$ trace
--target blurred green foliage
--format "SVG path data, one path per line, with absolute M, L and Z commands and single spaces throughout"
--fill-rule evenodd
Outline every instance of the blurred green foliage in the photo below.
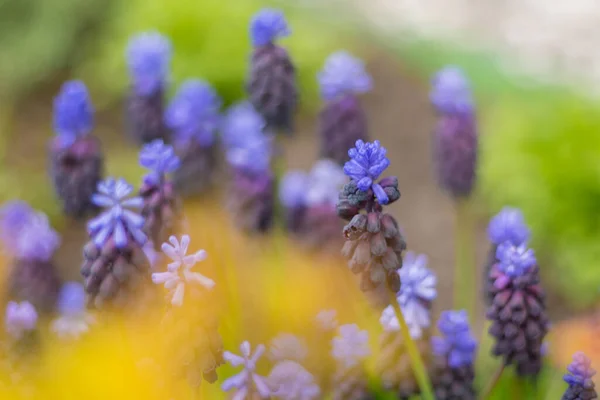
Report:
M 145 30 L 157 30 L 170 38 L 174 47 L 174 55 L 172 65 L 172 80 L 176 85 L 186 78 L 197 77 L 205 79 L 214 85 L 226 102 L 231 102 L 242 97 L 250 53 L 249 24 L 252 15 L 270 2 L 255 0 L 128 0 L 118 2 L 94 45 L 88 47 L 85 60 L 78 74 L 83 77 L 92 88 L 95 103 L 111 101 L 122 95 L 126 89 L 128 80 L 124 57 L 127 42 L 131 35 Z M 342 43 L 347 44 L 348 40 L 340 41 L 341 33 L 311 17 L 307 17 L 300 8 L 294 8 L 275 5 L 284 10 L 293 34 L 281 40 L 281 44 L 288 48 L 298 69 L 303 107 L 311 108 L 315 104 L 317 90 L 316 75 L 327 55 L 336 49 Z

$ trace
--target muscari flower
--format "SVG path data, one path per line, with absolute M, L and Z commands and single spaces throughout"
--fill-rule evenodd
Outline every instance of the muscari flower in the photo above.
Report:
M 533 250 L 527 247 L 526 243 L 516 246 L 509 242 L 504 242 L 497 247 L 496 258 L 499 260 L 498 269 L 509 277 L 513 278 L 521 276 L 527 272 L 532 266 L 536 265 L 536 258 Z
M 432 79 L 432 90 L 430 94 L 430 100 L 439 113 L 455 114 L 471 112 L 474 107 L 470 85 L 468 80 L 460 68 L 453 66 L 447 66 L 439 71 Z
M 187 255 L 190 239 L 189 235 L 183 235 L 180 242 L 174 235 L 168 239 L 171 244 L 163 243 L 161 248 L 166 255 L 174 261 L 167 265 L 168 271 L 162 272 L 152 273 L 152 281 L 156 284 L 164 284 L 165 288 L 171 291 L 171 304 L 180 307 L 183 303 L 185 288 L 185 284 L 193 282 L 201 285 L 207 289 L 212 289 L 215 285 L 214 281 L 197 272 L 191 271 L 191 268 L 197 263 L 206 259 L 206 251 L 200 250 L 193 254 Z
M 124 248 L 128 242 L 128 236 L 132 237 L 138 245 L 143 246 L 148 239 L 142 230 L 144 223 L 144 219 L 138 214 L 126 208 L 141 208 L 144 200 L 140 197 L 127 198 L 133 191 L 133 186 L 129 184 L 123 179 L 108 178 L 98 184 L 98 193 L 92 196 L 92 202 L 98 206 L 108 209 L 89 222 L 87 228 L 89 233 L 93 238 L 94 243 L 99 247 L 103 246 L 110 236 L 112 235 L 117 248 Z
M 530 236 L 530 231 L 524 220 L 524 217 L 522 213 L 519 209 L 510 207 L 504 207 L 501 211 L 492 218 L 488 226 L 488 236 L 490 241 L 495 244 L 499 245 L 505 242 L 509 242 L 516 246 L 518 246 L 528 241 Z
M 298 363 L 290 360 L 286 360 L 277 364 L 272 370 L 267 379 L 271 387 L 273 387 L 273 396 L 285 400 L 310 400 L 317 399 L 320 395 L 320 388 L 315 382 L 314 376 Z
M 247 170 L 256 173 L 260 173 L 269 170 L 272 151 L 272 141 L 270 137 L 266 136 L 260 136 L 248 141 L 241 146 L 232 148 L 227 151 L 226 157 L 229 164 L 233 167 L 243 170 Z
M 362 330 L 355 324 L 347 324 L 339 327 L 339 336 L 337 336 L 333 339 L 332 354 L 334 358 L 346 368 L 350 368 L 355 366 L 363 359 L 369 356 L 370 352 L 368 340 L 368 333 L 366 330 Z
M 207 83 L 198 79 L 189 79 L 182 84 L 166 111 L 164 117 L 165 125 L 173 131 L 175 140 L 182 143 L 185 143 L 190 140 L 195 140 L 203 147 L 210 147 L 214 142 L 216 132 L 220 122 L 219 110 L 221 106 L 222 102 L 214 89 Z
M 55 251 L 60 244 L 60 237 L 56 231 L 51 227 L 47 216 L 41 212 L 35 212 L 29 216 L 27 221 L 15 236 L 15 241 L 13 249 L 15 255 L 18 259 L 25 260 L 47 261 L 51 259 Z
M 584 400 L 597 398 L 597 394 L 595 389 L 595 385 L 592 378 L 597 373 L 591 366 L 591 361 L 583 352 L 578 352 L 573 355 L 573 362 L 567 367 L 568 373 L 564 375 L 563 379 L 569 386 L 567 390 L 563 395 L 562 400 Z
M 322 96 L 325 100 L 331 100 L 341 95 L 352 93 L 365 93 L 372 89 L 372 80 L 370 75 L 366 72 L 364 64 L 361 60 L 354 57 L 346 51 L 339 51 L 332 54 L 328 57 L 322 70 L 318 73 L 317 78 L 319 82 Z
M 30 303 L 26 301 L 19 303 L 10 300 L 6 308 L 5 319 L 5 327 L 7 332 L 15 339 L 20 339 L 26 332 L 34 330 L 37 323 L 38 315 L 34 307 Z
M 250 38 L 251 36 L 253 46 L 257 47 L 267 45 L 271 43 L 277 38 L 289 36 L 291 32 L 285 19 L 283 12 L 275 9 L 265 8 L 255 14 L 251 20 L 250 29 Z
M 59 296 L 57 306 L 60 316 L 52 322 L 52 331 L 62 338 L 76 338 L 89 331 L 89 327 L 95 320 L 91 315 L 86 312 L 85 297 L 85 291 L 82 284 L 75 282 L 67 282 L 62 287 Z
M 244 101 L 231 106 L 227 111 L 222 121 L 221 127 L 222 139 L 226 149 L 242 147 L 247 143 L 264 136 L 265 122 L 263 118 L 249 102 Z
M 128 66 L 134 89 L 139 95 L 146 96 L 150 95 L 161 89 L 164 83 L 168 79 L 169 69 L 169 65 L 172 54 L 172 47 L 169 39 L 157 32 L 145 32 L 132 37 L 129 42 L 126 53 Z
M 63 84 L 58 95 L 54 99 L 54 129 L 58 136 L 61 146 L 64 147 L 71 145 L 77 138 L 87 134 L 92 130 L 94 110 L 90 100 L 88 91 L 84 83 L 80 81 L 75 80 L 66 82 Z
M 0 209 L 0 232 L 2 240 L 6 247 L 11 247 L 15 246 L 15 241 L 18 236 L 20 231 L 26 224 L 34 213 L 33 209 L 26 202 L 19 200 L 14 200 L 5 203 Z
M 464 309 L 459 311 L 443 311 L 438 322 L 438 327 L 443 337 L 434 337 L 432 340 L 433 350 L 436 355 L 442 357 L 446 357 L 449 367 L 454 368 L 458 368 L 468 365 L 472 365 L 474 361 L 477 343 L 470 330 L 467 313 Z
M 380 145 L 378 140 L 366 143 L 361 140 L 357 140 L 354 147 L 347 152 L 351 160 L 344 164 L 344 170 L 345 174 L 355 181 L 359 190 L 366 192 L 371 188 L 380 204 L 388 204 L 389 198 L 380 184 L 375 182 L 387 167 L 389 166 L 390 162 L 386 155 L 386 149 Z
M 142 166 L 151 171 L 144 179 L 145 182 L 149 184 L 159 184 L 164 180 L 164 176 L 168 173 L 174 172 L 180 165 L 180 159 L 175 153 L 173 147 L 164 143 L 163 139 L 156 139 L 145 145 L 140 152 L 139 161 Z
M 223 358 L 234 367 L 241 366 L 243 367 L 242 371 L 224 381 L 222 385 L 222 390 L 229 391 L 234 388 L 238 390 L 232 399 L 236 400 L 244 400 L 256 392 L 263 398 L 267 398 L 271 395 L 271 391 L 264 378 L 256 373 L 256 363 L 265 351 L 265 345 L 258 345 L 253 355 L 251 352 L 250 342 L 246 341 L 240 345 L 241 356 L 236 355 L 228 351 L 223 352 Z
M 287 333 L 283 333 L 272 339 L 270 347 L 269 357 L 271 360 L 276 362 L 289 360 L 299 362 L 303 361 L 308 356 L 308 350 L 303 340 L 292 334 Z

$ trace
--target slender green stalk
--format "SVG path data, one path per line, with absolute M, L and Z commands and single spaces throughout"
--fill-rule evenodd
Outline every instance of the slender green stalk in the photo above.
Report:
M 505 364 L 503 361 L 500 366 L 497 370 L 492 377 L 492 378 L 488 384 L 483 391 L 479 398 L 479 400 L 484 400 L 489 398 L 493 391 L 496 387 L 499 381 L 502 376 L 505 369 Z
M 474 227 L 468 199 L 458 199 L 456 202 L 456 223 L 455 246 L 455 254 L 456 258 L 454 270 L 454 280 L 453 284 L 454 290 L 453 309 L 465 309 L 473 319 L 476 314 L 476 310 L 478 287 L 475 277 L 477 276 L 477 269 L 474 260 Z
M 412 369 L 414 373 L 421 392 L 421 398 L 424 400 L 435 400 L 435 398 L 427 370 L 425 365 L 415 343 L 411 337 L 410 332 L 396 298 L 396 294 L 390 291 L 391 304 L 394 310 L 400 326 L 400 331 L 406 346 L 407 351 L 410 359 Z

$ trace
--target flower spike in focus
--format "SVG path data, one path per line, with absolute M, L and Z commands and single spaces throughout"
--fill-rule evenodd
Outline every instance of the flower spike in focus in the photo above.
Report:
M 378 140 L 371 143 L 366 143 L 361 140 L 357 140 L 354 148 L 350 149 L 348 153 L 350 160 L 344 164 L 344 173 L 355 181 L 359 190 L 366 192 L 372 189 L 379 203 L 383 205 L 388 204 L 389 200 L 388 196 L 380 184 L 375 182 L 387 167 L 389 166 L 390 162 L 386 155 L 386 149 L 382 146 Z

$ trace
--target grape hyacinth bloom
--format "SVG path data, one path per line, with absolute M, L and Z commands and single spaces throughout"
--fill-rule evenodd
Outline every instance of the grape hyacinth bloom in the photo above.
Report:
M 183 195 L 196 195 L 202 193 L 212 184 L 217 164 L 216 132 L 220 123 L 219 111 L 222 104 L 221 99 L 209 84 L 199 79 L 189 79 L 182 83 L 177 93 L 169 105 L 165 113 L 164 120 L 166 125 L 171 131 L 175 150 L 181 161 L 181 166 L 173 172 L 173 182 L 177 191 Z
M 510 207 L 505 207 L 490 220 L 487 231 L 491 246 L 488 256 L 486 265 L 484 269 L 484 286 L 487 285 L 489 274 L 494 264 L 498 261 L 496 257 L 498 246 L 505 242 L 509 242 L 515 246 L 519 246 L 524 244 L 530 239 L 530 230 L 525 222 L 523 214 L 519 209 Z M 486 301 L 489 300 L 489 296 L 486 296 Z
M 223 139 L 226 149 L 226 157 L 232 173 L 231 185 L 228 195 L 228 206 L 232 213 L 236 224 L 244 231 L 264 233 L 270 229 L 273 221 L 274 203 L 274 176 L 270 168 L 270 164 L 272 152 L 272 137 L 267 135 L 263 131 L 265 124 L 262 118 L 249 103 L 244 102 L 233 106 L 228 112 L 223 122 L 222 129 Z
M 12 261 L 8 279 L 8 291 L 12 299 L 20 301 L 28 301 L 41 312 L 47 312 L 51 311 L 59 292 L 60 283 L 57 271 L 52 259 L 55 251 L 60 244 L 60 237 L 51 227 L 46 215 L 30 208 L 28 204 L 20 201 L 12 201 L 3 206 L 0 213 L 2 218 L 0 222 L 1 234 L 4 246 Z
M 292 334 L 286 333 L 282 333 L 274 338 L 271 342 L 269 354 L 269 359 L 274 362 L 287 361 L 303 362 L 307 358 L 308 350 L 304 341 Z
M 437 400 L 468 400 L 476 398 L 474 387 L 474 361 L 477 348 L 477 342 L 471 332 L 466 311 L 446 311 L 442 313 L 438 322 L 438 327 L 442 336 L 432 338 L 432 345 L 433 351 L 436 357 L 436 372 L 434 376 L 434 388 Z
M 493 355 L 502 357 L 506 365 L 515 365 L 517 374 L 521 376 L 538 376 L 542 366 L 542 348 L 549 324 L 545 308 L 545 294 L 540 282 L 539 271 L 533 251 L 528 249 L 523 245 L 515 246 L 508 241 L 498 247 L 497 257 L 500 261 L 494 265 L 490 273 L 488 286 L 491 306 L 487 310 L 486 316 L 491 322 L 489 332 L 495 340 L 495 344 L 492 350 Z
M 232 377 L 228 378 L 222 385 L 222 390 L 227 391 L 237 389 L 233 399 L 237 400 L 252 399 L 256 396 L 265 399 L 269 398 L 272 393 L 265 378 L 256 373 L 256 365 L 259 359 L 265 351 L 265 345 L 258 345 L 253 355 L 251 352 L 251 347 L 249 342 L 245 341 L 240 346 L 241 356 L 239 356 L 227 351 L 224 352 L 223 356 L 226 361 L 234 367 L 243 366 L 242 371 Z
M 130 92 L 127 104 L 127 118 L 130 135 L 139 143 L 147 143 L 157 139 L 169 140 L 168 133 L 163 121 L 164 95 L 169 74 L 169 68 L 172 52 L 172 47 L 169 39 L 157 32 L 146 32 L 135 35 L 130 40 L 126 52 L 127 63 L 130 77 Z
M 329 158 L 342 165 L 348 160 L 347 149 L 352 147 L 357 140 L 368 140 L 367 121 L 364 111 L 356 96 L 370 91 L 372 87 L 372 77 L 367 73 L 363 62 L 344 51 L 338 51 L 329 56 L 326 61 L 323 70 L 318 74 L 317 79 L 319 83 L 324 104 L 319 116 L 320 152 L 322 157 Z
M 478 132 L 474 104 L 469 83 L 462 70 L 453 66 L 447 66 L 438 72 L 432 79 L 432 89 L 430 95 L 430 100 L 438 115 L 439 120 L 435 129 L 434 140 L 434 158 L 437 171 L 437 176 L 440 186 L 455 198 L 468 198 L 471 193 L 476 182 L 478 151 Z
M 398 180 L 394 177 L 388 177 L 376 181 L 389 164 L 385 150 L 378 141 L 367 143 L 360 140 L 356 142 L 356 147 L 349 150 L 350 161 L 345 164 L 344 171 L 351 179 L 340 192 L 337 207 L 337 215 L 350 222 L 342 229 L 346 240 L 341 253 L 349 260 L 349 267 L 356 274 L 361 274 L 361 289 L 365 292 L 378 292 L 390 290 L 395 293 L 400 289 L 400 279 L 397 271 L 402 267 L 402 253 L 406 247 L 406 242 L 402 236 L 395 218 L 383 211 L 382 205 L 387 205 L 399 199 Z
M 293 131 L 293 119 L 298 97 L 296 85 L 296 71 L 287 51 L 275 43 L 275 39 L 287 36 L 291 33 L 282 11 L 266 8 L 261 10 L 254 15 L 250 24 L 250 32 L 253 48 L 250 64 L 250 71 L 247 86 L 247 91 L 251 102 L 264 119 L 270 129 L 288 132 Z
M 313 375 L 306 370 L 306 369 L 296 362 L 288 360 L 284 360 L 275 365 L 268 377 L 267 380 L 272 389 L 272 395 L 278 399 L 289 400 L 313 400 L 318 399 L 321 393 L 319 386 L 315 382 Z
M 8 334 L 15 339 L 18 340 L 22 338 L 28 333 L 32 332 L 36 328 L 38 317 L 35 307 L 30 303 L 26 301 L 19 303 L 10 300 L 6 308 L 5 317 L 5 327 Z
M 100 141 L 92 135 L 94 110 L 90 100 L 88 91 L 84 83 L 80 81 L 68 81 L 63 84 L 58 95 L 54 98 L 54 130 L 56 135 L 51 142 L 49 149 L 50 173 L 56 194 L 61 199 L 63 211 L 68 215 L 79 218 L 97 209 L 90 199 L 103 175 L 104 163 Z
M 90 325 L 96 321 L 90 314 L 86 312 L 85 301 L 85 290 L 81 284 L 76 282 L 67 282 L 62 287 L 59 295 L 57 307 L 60 316 L 52 322 L 52 331 L 62 339 L 75 339 L 88 332 Z
M 144 177 L 142 186 L 139 191 L 144 203 L 141 213 L 145 220 L 145 232 L 154 244 L 163 243 L 175 231 L 180 211 L 180 201 L 175 191 L 172 181 L 167 178 L 167 174 L 172 173 L 180 167 L 180 161 L 171 145 L 165 145 L 162 139 L 157 139 L 144 146 L 140 152 L 139 159 L 141 165 L 151 171 Z
M 564 375 L 564 380 L 569 386 L 568 388 L 561 398 L 563 400 L 589 400 L 598 398 L 598 397 L 592 377 L 597 373 L 591 366 L 591 361 L 583 352 L 576 352 L 573 357 L 573 362 L 567 367 L 568 373 Z
M 98 193 L 92 197 L 92 201 L 97 205 L 106 209 L 99 216 L 88 222 L 87 227 L 90 240 L 84 247 L 84 261 L 81 268 L 81 273 L 84 279 L 84 286 L 87 296 L 87 304 L 99 308 L 110 302 L 116 305 L 122 305 L 128 302 L 131 296 L 138 292 L 140 284 L 148 280 L 150 267 L 149 262 L 143 249 L 148 237 L 143 232 L 144 218 L 128 208 L 142 208 L 144 200 L 140 197 L 127 198 L 133 191 L 133 187 L 123 179 L 108 178 L 98 184 Z
M 332 398 L 335 400 L 358 400 L 366 398 L 369 396 L 367 377 L 363 361 L 370 355 L 370 351 L 368 343 L 368 332 L 365 330 L 360 330 L 358 326 L 353 324 L 339 326 L 339 336 L 335 337 L 332 342 L 332 356 L 336 361 L 337 367 L 333 379 L 333 394 Z

